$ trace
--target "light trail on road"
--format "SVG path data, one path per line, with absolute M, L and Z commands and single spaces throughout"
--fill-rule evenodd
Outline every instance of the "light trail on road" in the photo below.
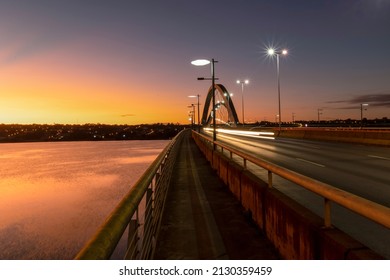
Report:
M 227 134 L 241 136 L 257 138 L 270 139 L 275 139 L 274 134 L 273 132 L 252 131 L 238 130 L 224 129 L 220 129 L 220 128 L 215 131 L 219 133 L 217 134 Z M 212 132 L 214 130 L 211 128 L 204 128 L 204 131 L 208 132 Z

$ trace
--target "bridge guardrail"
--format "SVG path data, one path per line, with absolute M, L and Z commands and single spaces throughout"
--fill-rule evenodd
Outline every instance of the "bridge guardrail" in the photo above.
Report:
M 272 189 L 272 181 L 273 173 L 288 180 L 324 198 L 324 227 L 331 227 L 331 202 L 334 202 L 345 208 L 350 210 L 379 224 L 389 229 L 390 229 L 390 208 L 345 191 L 295 172 L 260 159 L 252 155 L 245 153 L 230 146 L 217 141 L 214 141 L 208 137 L 193 131 L 192 133 L 195 141 L 203 141 L 210 145 L 210 149 L 213 149 L 213 146 L 229 152 L 231 159 L 235 155 L 242 158 L 244 167 L 246 167 L 247 161 L 251 162 L 256 165 L 265 169 L 268 171 L 268 187 Z
M 127 244 L 123 259 L 149 259 L 153 256 L 166 196 L 178 149 L 179 143 L 183 139 L 184 130 L 175 137 L 159 155 L 124 197 L 95 234 L 76 256 L 75 259 L 110 259 L 116 248 L 119 242 L 127 231 Z

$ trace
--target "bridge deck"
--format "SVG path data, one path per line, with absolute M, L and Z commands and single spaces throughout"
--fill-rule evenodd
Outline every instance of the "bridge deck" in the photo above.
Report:
M 163 218 L 155 255 L 155 259 L 278 259 L 278 254 L 272 245 L 244 213 L 243 209 L 224 184 L 217 176 L 188 133 L 181 145 L 179 155 L 174 170 L 175 174 L 172 179 L 166 202 L 166 208 Z

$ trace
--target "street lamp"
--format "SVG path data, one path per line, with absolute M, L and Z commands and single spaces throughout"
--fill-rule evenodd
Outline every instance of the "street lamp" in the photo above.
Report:
M 365 104 L 367 103 L 363 104 L 360 104 L 361 116 L 361 128 L 360 126 L 361 130 L 363 126 L 363 108 L 364 106 L 368 106 L 370 104 Z M 367 110 L 366 108 L 365 110 Z
M 244 84 L 248 84 L 249 82 L 249 80 L 243 80 L 245 81 L 237 80 L 237 84 L 241 84 L 242 94 L 242 119 L 243 125 L 245 124 L 244 119 Z
M 318 125 L 320 122 L 320 115 L 322 115 L 322 113 L 323 109 L 319 108 L 317 109 L 318 117 Z
M 283 51 L 278 51 L 272 48 L 269 48 L 267 52 L 269 56 L 273 56 L 276 55 L 277 69 L 277 74 L 278 92 L 278 98 L 279 116 L 279 132 L 281 129 L 281 109 L 280 92 L 280 80 L 279 61 L 279 57 L 280 55 L 284 55 L 284 56 L 288 54 L 288 51 L 285 49 L 281 50 Z
M 213 124 L 213 141 L 215 142 L 216 140 L 216 125 L 215 106 L 215 82 L 216 78 L 215 77 L 214 64 L 218 62 L 213 58 L 211 61 L 206 59 L 200 59 L 192 61 L 191 64 L 197 66 L 204 66 L 210 64 L 211 64 L 211 72 L 212 78 L 211 76 L 212 86 L 212 104 Z M 202 78 L 198 78 L 198 80 L 211 80 L 208 78 L 200 77 Z M 215 150 L 215 144 L 213 146 Z
M 198 133 L 200 133 L 200 114 L 199 99 L 200 95 L 198 94 L 196 95 L 192 95 L 187 97 L 194 98 L 198 97 L 197 98 L 197 105 L 198 121 L 197 125 L 198 129 Z

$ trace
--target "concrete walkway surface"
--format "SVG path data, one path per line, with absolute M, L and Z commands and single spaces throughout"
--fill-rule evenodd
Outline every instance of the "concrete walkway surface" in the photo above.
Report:
M 164 215 L 162 220 L 161 229 L 157 242 L 157 248 L 154 259 L 192 259 L 196 260 L 207 259 L 213 260 L 220 259 L 279 259 L 278 253 L 270 242 L 249 218 L 245 215 L 244 210 L 240 204 L 230 192 L 227 187 L 219 178 L 194 142 L 189 131 L 181 143 L 178 159 L 175 164 L 174 171 L 167 197 Z

